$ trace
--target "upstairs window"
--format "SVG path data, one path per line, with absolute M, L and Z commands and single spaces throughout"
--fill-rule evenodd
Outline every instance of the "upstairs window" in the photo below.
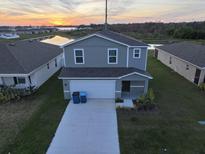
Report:
M 108 64 L 117 64 L 118 62 L 118 49 L 113 49 L 115 48 L 111 49 L 108 49 Z
M 133 53 L 133 58 L 139 59 L 141 56 L 141 49 L 137 48 L 134 48 Z
M 74 54 L 75 64 L 84 64 L 84 50 L 82 49 L 74 49 Z

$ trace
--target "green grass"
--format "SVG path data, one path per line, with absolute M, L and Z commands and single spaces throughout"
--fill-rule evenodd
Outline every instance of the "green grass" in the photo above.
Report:
M 173 154 L 201 154 L 205 153 L 205 126 L 202 126 L 197 123 L 198 120 L 205 120 L 205 94 L 199 91 L 197 87 L 174 72 L 168 68 L 152 57 L 150 55 L 149 60 L 149 66 L 148 64 L 149 72 L 153 75 L 154 79 L 150 82 L 150 86 L 154 89 L 156 96 L 156 101 L 159 107 L 159 113 L 148 113 L 140 114 L 133 110 L 129 111 L 125 110 L 118 110 L 119 133 L 120 141 L 120 145 L 122 154 L 132 154 L 136 153 L 143 154 L 158 154 L 162 153 Z M 167 152 L 163 152 L 163 148 L 167 148 Z
M 11 152 L 11 154 L 41 154 L 45 153 L 54 135 L 61 118 L 67 105 L 64 101 L 63 96 L 62 83 L 57 78 L 57 74 L 56 74 L 44 85 L 40 88 L 38 92 L 32 96 L 37 101 L 42 101 L 37 99 L 43 99 L 43 103 L 40 105 L 38 110 L 32 114 L 31 118 L 26 123 L 24 127 L 18 134 L 15 139 L 11 144 L 6 146 L 4 152 L 2 153 L 8 154 L 8 152 Z

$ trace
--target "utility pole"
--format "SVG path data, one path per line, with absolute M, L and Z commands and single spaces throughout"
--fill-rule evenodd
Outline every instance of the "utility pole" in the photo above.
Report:
M 108 15 L 107 12 L 107 0 L 106 1 L 105 14 L 105 30 L 109 29 L 108 28 L 107 23 L 108 25 L 107 20 Z

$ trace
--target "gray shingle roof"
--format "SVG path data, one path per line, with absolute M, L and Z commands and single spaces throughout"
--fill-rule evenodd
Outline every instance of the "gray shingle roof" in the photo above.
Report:
M 126 35 L 119 33 L 107 30 L 106 31 L 104 30 L 105 31 L 100 31 L 95 34 L 98 34 L 104 36 L 117 41 L 128 45 L 131 46 L 149 46 L 145 43 L 140 41 Z
M 173 55 L 191 63 L 200 67 L 205 67 L 205 45 L 202 45 L 189 42 L 179 42 L 181 43 L 176 43 L 162 46 L 158 47 L 156 48 L 158 48 Z
M 60 47 L 53 45 L 48 44 L 39 42 L 40 41 L 33 41 L 31 42 L 27 40 L 25 41 L 19 41 L 15 43 L 15 45 L 8 44 L 4 43 L 0 43 L 0 74 L 27 74 L 31 72 L 42 65 L 45 64 L 57 56 L 61 53 L 62 53 L 62 49 L 60 49 Z
M 63 68 L 59 76 L 59 78 L 93 78 L 104 78 L 108 77 L 111 78 L 115 78 L 123 76 L 128 74 L 133 73 L 135 72 L 143 75 L 149 77 L 147 78 L 152 78 L 150 74 L 148 72 L 134 68 L 128 68 L 124 67 L 126 68 Z

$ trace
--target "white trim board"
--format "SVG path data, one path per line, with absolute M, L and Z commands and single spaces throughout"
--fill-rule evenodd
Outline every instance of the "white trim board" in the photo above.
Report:
M 131 48 L 127 47 L 127 59 L 126 63 L 127 69 L 129 66 L 129 49 Z
M 146 86 L 141 85 L 143 86 L 138 85 L 140 86 L 131 86 L 129 87 L 136 88 L 144 88 Z
M 64 79 L 77 80 L 114 80 L 112 79 L 116 80 L 118 78 L 112 77 L 108 78 L 110 77 L 58 77 L 58 79 Z
M 120 77 L 119 78 L 119 79 L 132 75 L 138 75 L 151 79 L 152 79 L 154 78 L 149 76 L 136 72 L 131 73 Z
M 128 76 L 133 75 L 139 75 L 145 77 L 149 79 L 153 79 L 153 77 L 148 76 L 141 74 L 137 72 L 134 72 L 132 73 L 118 77 L 60 77 L 57 79 L 67 79 L 82 80 L 88 79 L 91 80 L 97 80 L 108 79 L 106 80 L 115 79 L 121 79 Z

